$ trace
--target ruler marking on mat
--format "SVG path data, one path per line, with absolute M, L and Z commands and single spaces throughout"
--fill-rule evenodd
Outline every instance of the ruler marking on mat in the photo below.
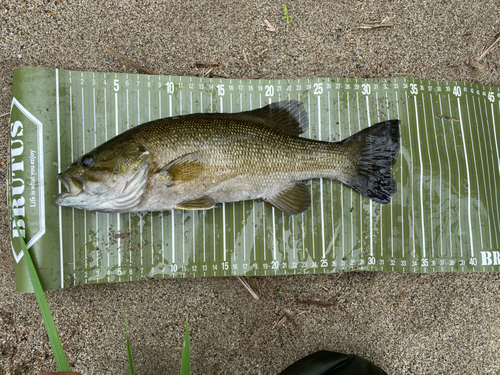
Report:
M 448 209 L 448 217 L 449 229 L 448 227 L 449 233 L 449 251 L 452 255 L 453 252 L 452 239 L 451 232 L 452 234 L 451 227 L 452 222 L 451 217 L 451 209 Z M 451 179 L 451 169 L 450 160 L 446 138 L 447 137 L 443 137 L 445 143 L 444 148 L 446 152 L 446 158 L 448 166 L 448 176 L 449 182 Z M 448 182 L 448 205 L 450 205 L 451 199 L 451 183 Z M 443 113 L 443 109 L 442 104 L 441 95 L 439 95 L 439 99 L 440 113 Z M 442 117 L 441 120 L 441 125 L 444 130 L 445 127 L 445 121 Z
M 461 184 L 460 161 L 458 153 L 455 132 L 455 124 L 453 123 L 451 127 L 451 131 L 453 143 L 453 148 L 455 152 L 455 156 L 457 163 L 458 168 L 456 168 L 458 185 L 458 222 L 459 230 L 458 232 L 460 248 L 460 256 L 463 256 L 462 235 L 461 201 L 462 189 Z M 450 94 L 447 94 L 448 102 L 448 113 L 452 116 L 453 114 L 451 106 L 451 101 Z
M 491 107 L 492 114 L 491 121 L 493 126 L 488 126 L 493 129 L 494 136 L 493 138 L 495 142 L 495 148 L 497 153 L 496 155 L 496 159 L 493 163 L 494 166 L 496 161 L 497 168 L 493 168 L 495 174 L 498 170 L 499 176 L 500 178 L 500 157 L 496 132 L 496 128 L 495 117 L 493 109 L 493 103 L 490 103 Z M 499 185 L 495 185 L 495 191 L 497 214 L 497 222 L 500 226 L 500 213 L 498 192 L 496 186 Z M 486 98 L 484 98 L 485 107 L 487 106 Z M 495 157 L 492 151 L 492 156 L 495 160 Z M 487 109 L 485 108 L 485 113 L 487 113 Z M 498 245 L 498 236 L 497 238 L 497 247 Z M 493 144 L 491 147 L 493 152 Z M 491 143 L 491 137 L 490 140 Z
M 420 162 L 420 208 L 422 239 L 422 243 L 423 245 L 422 250 L 423 254 L 423 258 L 426 258 L 426 249 L 425 232 L 424 209 L 423 186 L 424 174 L 424 169 L 422 165 L 422 153 L 421 148 L 422 142 L 420 136 L 419 126 L 418 111 L 417 97 L 414 95 L 415 117 L 417 133 L 418 154 Z
M 467 148 L 464 129 L 463 124 L 462 112 L 460 103 L 460 99 L 461 98 L 457 97 L 457 103 L 460 123 L 461 131 L 461 136 L 463 144 L 464 151 L 465 157 L 466 170 L 467 184 L 467 193 L 468 203 L 467 208 L 469 229 L 469 233 L 471 253 L 472 257 L 474 256 L 474 247 L 472 226 L 471 197 L 471 191 L 472 189 L 470 179 L 470 174 L 469 169 Z M 463 254 L 460 255 L 463 257 Z

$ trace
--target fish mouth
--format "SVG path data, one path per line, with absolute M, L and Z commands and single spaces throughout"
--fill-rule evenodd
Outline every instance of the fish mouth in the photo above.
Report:
M 67 191 L 62 193 L 58 196 L 65 196 L 63 197 L 73 196 L 73 197 L 77 196 L 83 192 L 84 182 L 83 177 L 76 175 L 72 175 L 61 173 L 57 177 L 58 179 Z

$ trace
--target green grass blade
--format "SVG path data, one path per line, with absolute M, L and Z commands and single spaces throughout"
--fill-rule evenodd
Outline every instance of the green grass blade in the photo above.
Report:
M 59 371 L 69 371 L 70 369 L 56 328 L 39 278 L 31 256 L 27 248 L 18 226 L 16 220 L 13 220 L 18 234 L 25 260 L 33 287 L 34 291 L 39 307 L 53 353 Z M 12 210 L 12 202 L 10 193 L 10 190 L 8 191 L 9 205 Z
M 189 375 L 190 373 L 190 354 L 189 341 L 188 320 L 188 316 L 186 316 L 186 322 L 184 338 L 184 343 L 182 352 L 181 365 L 181 369 L 180 374 L 183 375 Z
M 126 335 L 126 339 L 128 358 L 129 362 L 130 370 L 131 375 L 135 375 L 134 368 L 132 354 L 130 344 L 128 332 L 127 318 L 125 322 Z

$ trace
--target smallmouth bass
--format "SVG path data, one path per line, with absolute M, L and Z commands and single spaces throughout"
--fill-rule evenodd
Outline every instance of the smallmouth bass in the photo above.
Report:
M 160 119 L 136 126 L 111 139 L 82 156 L 57 176 L 67 191 L 55 196 L 55 204 L 94 211 L 109 212 L 161 211 L 175 209 L 195 210 L 213 208 L 217 203 L 260 199 L 289 214 L 304 212 L 311 204 L 310 192 L 302 181 L 317 178 L 328 178 L 336 180 L 377 202 L 387 204 L 397 189 L 392 170 L 399 153 L 399 120 L 390 120 L 373 125 L 339 142 L 318 141 L 299 137 L 308 127 L 308 118 L 302 102 L 283 100 L 255 110 L 238 113 L 193 114 Z

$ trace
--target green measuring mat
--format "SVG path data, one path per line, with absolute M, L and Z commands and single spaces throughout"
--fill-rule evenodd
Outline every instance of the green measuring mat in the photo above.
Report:
M 18 292 L 30 292 L 31 287 L 14 221 L 18 225 L 37 266 L 45 290 L 91 283 L 120 282 L 151 278 L 278 275 L 337 272 L 354 270 L 408 272 L 490 272 L 500 270 L 500 128 L 500 89 L 461 82 L 438 82 L 404 78 L 372 79 L 317 78 L 281 80 L 251 80 L 82 72 L 27 67 L 14 70 L 13 97 L 9 127 L 10 144 L 9 185 L 13 203 L 11 225 L 12 247 Z M 56 175 L 86 152 L 133 126 L 160 118 L 193 113 L 238 112 L 259 108 L 273 102 L 290 99 L 302 101 L 308 114 L 310 126 L 302 137 L 328 141 L 339 141 L 375 123 L 390 119 L 401 119 L 401 151 L 393 171 L 399 189 L 387 206 L 376 203 L 337 182 L 326 179 L 307 181 L 312 197 L 312 206 L 302 214 L 288 215 L 261 201 L 226 203 L 207 211 L 174 211 L 118 214 L 95 213 L 56 205 L 53 198 L 64 189 Z

